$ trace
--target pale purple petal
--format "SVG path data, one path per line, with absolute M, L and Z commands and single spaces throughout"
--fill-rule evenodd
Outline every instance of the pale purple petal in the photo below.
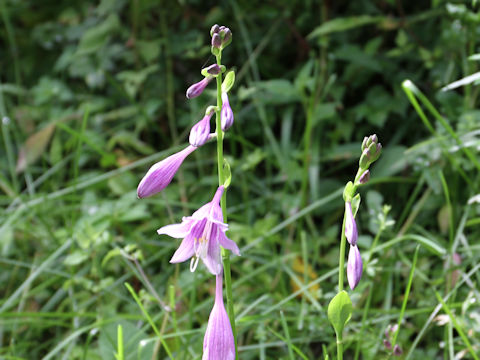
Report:
M 348 254 L 347 271 L 347 277 L 349 285 L 352 290 L 357 286 L 361 278 L 363 269 L 363 264 L 362 260 L 361 255 L 357 246 L 350 245 L 349 256 Z
M 137 190 L 137 195 L 139 198 L 143 198 L 151 196 L 163 190 L 172 180 L 185 158 L 197 148 L 190 145 L 181 151 L 172 155 L 161 161 L 153 165 L 148 171 L 139 184 Z
M 211 274 L 217 275 L 222 272 L 223 268 L 221 256 L 221 250 L 218 241 L 218 233 L 219 229 L 216 225 L 212 225 L 212 230 L 211 237 L 208 241 L 208 248 L 206 256 L 202 257 L 203 262 Z
M 160 235 L 164 234 L 170 236 L 174 238 L 183 238 L 187 236 L 190 231 L 193 224 L 193 221 L 187 218 L 184 218 L 182 222 L 183 223 L 176 224 L 172 224 L 164 226 L 156 231 Z
M 182 242 L 179 247 L 171 258 L 170 263 L 178 263 L 183 262 L 191 258 L 194 254 L 194 244 L 195 240 L 193 236 L 189 235 L 182 240 Z
M 216 276 L 216 294 L 214 306 L 209 317 L 208 323 L 204 339 L 202 360 L 235 360 L 235 345 L 231 325 L 223 303 L 222 282 L 222 272 Z
M 228 96 L 226 92 L 222 92 L 222 99 L 221 120 L 221 127 L 223 131 L 225 131 L 229 129 L 233 124 L 234 120 L 234 115 L 229 103 Z
M 219 244 L 224 248 L 233 252 L 235 255 L 240 256 L 240 252 L 238 247 L 236 243 L 232 240 L 228 238 L 225 234 L 221 233 L 219 235 Z
M 208 84 L 211 81 L 212 77 L 205 77 L 204 79 L 192 85 L 187 89 L 186 93 L 186 97 L 189 99 L 196 97 L 200 95 L 201 95 L 205 88 Z
M 213 113 L 213 112 L 204 116 L 204 118 L 194 125 L 191 130 L 189 136 L 189 143 L 193 146 L 198 147 L 203 145 L 209 140 L 210 134 L 210 119 Z
M 356 224 L 355 219 L 353 215 L 351 204 L 348 200 L 345 204 L 346 219 L 345 224 L 345 235 L 348 241 L 351 245 L 356 245 L 358 238 L 358 233 Z

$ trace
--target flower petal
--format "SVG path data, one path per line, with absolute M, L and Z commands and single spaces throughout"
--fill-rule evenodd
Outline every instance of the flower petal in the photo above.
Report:
M 221 254 L 220 247 L 218 241 L 218 233 L 219 229 L 216 225 L 212 225 L 213 227 L 210 240 L 208 238 L 208 248 L 206 256 L 202 257 L 202 260 L 210 273 L 216 275 L 221 273 L 223 269 L 221 258 Z
M 176 224 L 172 224 L 164 226 L 157 230 L 157 233 L 160 235 L 164 234 L 170 236 L 174 238 L 184 238 L 187 236 L 191 229 L 193 224 L 193 221 L 189 219 L 185 218 L 184 218 L 182 222 L 183 223 Z
M 349 285 L 352 290 L 357 286 L 361 278 L 363 269 L 363 264 L 360 252 L 356 245 L 350 245 L 350 247 L 347 264 L 347 277 Z
M 170 263 L 178 263 L 183 262 L 191 258 L 194 254 L 194 237 L 189 234 L 182 242 L 172 257 L 170 261 Z
M 238 247 L 236 243 L 232 240 L 227 237 L 223 232 L 220 232 L 218 241 L 221 246 L 226 249 L 232 251 L 235 255 L 240 256 L 240 252 Z

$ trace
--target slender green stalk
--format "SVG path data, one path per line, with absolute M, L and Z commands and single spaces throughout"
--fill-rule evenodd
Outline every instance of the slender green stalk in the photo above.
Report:
M 343 337 L 342 333 L 338 334 L 339 333 L 336 333 L 337 341 L 337 360 L 343 360 Z
M 124 360 L 124 351 L 123 336 L 123 332 L 122 327 L 123 326 L 119 325 L 117 327 L 117 350 L 116 359 L 119 360 Z
M 339 271 L 338 288 L 338 292 L 340 292 L 343 290 L 344 280 L 344 274 L 345 252 L 346 243 L 345 228 L 346 216 L 346 212 L 345 210 L 343 220 L 341 238 L 340 248 L 339 261 Z
M 223 148 L 223 132 L 221 128 L 221 117 L 222 99 L 221 95 L 222 75 L 220 73 L 216 79 L 217 85 L 217 98 L 216 121 L 217 147 L 217 155 L 218 173 L 219 187 L 225 183 Z M 230 257 L 230 252 L 222 247 L 222 255 L 227 304 L 227 311 L 231 325 L 234 338 L 236 359 L 238 358 L 237 339 L 235 321 L 235 316 L 233 302 L 231 278 Z M 227 222 L 226 201 L 226 195 L 224 191 L 220 202 L 221 205 L 224 222 Z M 221 54 L 216 56 L 217 65 L 221 66 Z

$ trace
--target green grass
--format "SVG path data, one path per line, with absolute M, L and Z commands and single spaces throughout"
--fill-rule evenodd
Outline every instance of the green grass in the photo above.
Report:
M 202 265 L 192 275 L 187 264 L 168 263 L 180 240 L 157 235 L 156 229 L 186 217 L 210 199 L 218 184 L 216 149 L 210 142 L 188 157 L 167 190 L 149 199 L 136 199 L 136 187 L 149 166 L 186 146 L 190 127 L 203 116 L 205 106 L 215 103 L 214 85 L 198 98 L 186 101 L 185 88 L 200 79 L 200 68 L 211 63 L 208 31 L 214 22 L 231 27 L 234 41 L 225 51 L 221 62 L 237 71 L 230 99 L 236 121 L 225 137 L 224 153 L 232 169 L 232 183 L 227 192 L 228 234 L 239 245 L 242 257 L 231 257 L 232 287 L 240 359 L 336 359 L 335 333 L 327 318 L 327 305 L 337 292 L 339 243 L 344 208 L 342 193 L 346 182 L 355 176 L 362 138 L 376 132 L 384 148 L 381 158 L 371 167 L 371 181 L 359 189 L 362 199 L 357 217 L 364 268 L 362 280 L 354 291 L 349 291 L 354 313 L 343 334 L 345 359 L 395 359 L 383 345 L 387 325 L 399 324 L 394 341 L 403 349 L 402 359 L 477 359 L 480 352 L 479 226 L 480 140 L 479 84 L 473 83 L 443 92 L 444 86 L 478 72 L 479 5 L 469 1 L 453 3 L 438 1 L 427 4 L 407 2 L 291 2 L 257 3 L 231 0 L 223 3 L 161 2 L 156 0 L 83 2 L 74 5 L 65 0 L 37 5 L 35 1 L 0 1 L 2 46 L 0 93 L 0 359 L 201 359 L 207 319 L 213 304 L 215 282 Z

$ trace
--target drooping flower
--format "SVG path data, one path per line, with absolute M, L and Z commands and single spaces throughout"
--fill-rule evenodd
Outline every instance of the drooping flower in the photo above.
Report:
M 226 92 L 222 92 L 222 99 L 221 120 L 221 127 L 223 131 L 225 131 L 229 129 L 233 124 L 234 120 L 234 115 L 232 110 L 230 106 L 228 96 Z
M 224 186 L 220 186 L 217 190 L 211 202 L 204 205 L 189 217 L 183 217 L 182 222 L 178 224 L 173 224 L 162 227 L 158 230 L 158 234 L 164 234 L 176 238 L 183 238 L 182 242 L 169 262 L 174 263 L 178 263 L 191 259 L 190 269 L 193 273 L 197 267 L 199 259 L 201 259 L 211 274 L 217 275 L 222 272 L 222 266 L 220 246 L 231 251 L 236 255 L 240 255 L 239 247 L 232 240 L 228 239 L 225 233 L 228 229 L 228 225 L 223 222 L 223 215 L 219 203 L 224 190 Z
M 189 138 L 189 142 L 192 146 L 197 147 L 204 145 L 209 139 L 210 135 L 210 119 L 213 113 L 213 111 L 204 116 L 203 119 L 196 123 L 192 128 L 190 132 Z
M 167 186 L 168 186 L 184 160 L 190 154 L 197 148 L 191 145 L 178 152 L 155 164 L 150 168 L 137 187 L 137 195 L 139 198 L 143 198 L 151 196 L 163 190 Z
M 363 269 L 363 264 L 362 260 L 361 255 L 357 246 L 355 245 L 350 245 L 349 256 L 348 254 L 347 271 L 347 277 L 349 285 L 352 290 L 357 286 L 361 278 Z
M 192 85 L 187 89 L 186 93 L 186 97 L 189 99 L 194 98 L 200 95 L 201 95 L 205 88 L 212 79 L 212 77 L 205 77 L 204 79 Z
M 358 237 L 358 233 L 356 224 L 354 216 L 352 210 L 351 202 L 346 200 L 345 205 L 346 216 L 345 225 L 345 235 L 348 241 L 351 245 L 356 245 Z
M 223 295 L 222 272 L 216 275 L 216 283 L 215 302 L 209 317 L 208 323 L 204 338 L 203 351 L 202 360 L 235 360 L 235 347 L 233 334 L 230 322 L 224 306 Z

